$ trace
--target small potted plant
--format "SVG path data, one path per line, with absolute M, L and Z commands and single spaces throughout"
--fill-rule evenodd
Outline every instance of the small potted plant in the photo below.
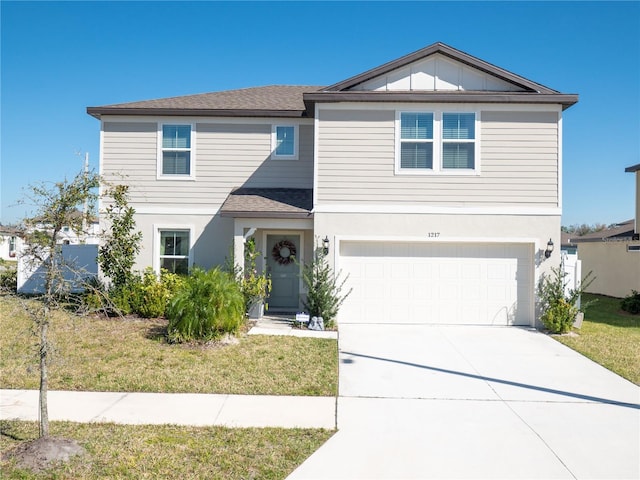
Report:
M 258 273 L 256 266 L 256 260 L 260 253 L 255 250 L 255 240 L 252 238 L 245 243 L 245 269 L 242 278 L 241 286 L 245 301 L 246 310 L 250 319 L 258 319 L 263 316 L 266 303 L 265 302 L 271 290 L 271 280 L 265 273 Z

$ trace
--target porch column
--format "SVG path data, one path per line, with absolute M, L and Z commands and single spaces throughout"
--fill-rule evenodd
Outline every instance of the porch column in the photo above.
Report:
M 240 272 L 244 272 L 244 244 L 245 240 L 244 235 L 244 228 L 238 224 L 237 220 L 234 224 L 234 238 L 233 247 L 234 257 L 234 261 L 236 268 L 238 268 Z

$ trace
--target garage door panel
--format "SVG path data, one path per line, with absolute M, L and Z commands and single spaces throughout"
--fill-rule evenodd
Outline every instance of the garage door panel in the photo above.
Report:
M 520 245 L 378 242 L 341 242 L 339 268 L 349 276 L 348 285 L 354 289 L 340 311 L 339 321 L 346 323 L 440 323 L 501 325 L 528 324 L 531 313 L 532 255 L 530 246 Z

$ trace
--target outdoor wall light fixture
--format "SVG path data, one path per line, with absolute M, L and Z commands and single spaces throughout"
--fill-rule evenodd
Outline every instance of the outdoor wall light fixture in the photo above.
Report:
M 326 237 L 322 240 L 322 244 L 323 250 L 324 255 L 327 255 L 329 252 L 330 240 L 329 242 L 328 236 L 324 236 Z
M 545 258 L 549 258 L 551 255 L 554 249 L 554 244 L 552 240 L 553 239 L 549 239 L 545 252 L 544 251 Z

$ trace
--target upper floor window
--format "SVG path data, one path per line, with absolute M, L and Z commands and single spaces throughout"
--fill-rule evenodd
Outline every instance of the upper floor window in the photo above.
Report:
M 442 120 L 442 169 L 475 169 L 475 113 L 443 113 Z
M 276 159 L 297 159 L 298 155 L 298 127 L 293 125 L 274 125 L 272 128 L 272 157 Z
M 192 129 L 191 125 L 174 125 L 164 124 L 162 128 L 161 159 L 161 175 L 168 176 L 182 176 L 191 177 L 193 173 L 192 156 Z
M 400 112 L 397 121 L 397 144 L 396 173 L 422 174 L 427 173 L 454 174 L 466 174 L 478 172 L 476 132 L 476 113 L 422 112 Z
M 433 169 L 433 113 L 402 113 L 400 120 L 400 136 L 401 140 L 400 151 L 400 168 L 410 168 Z

